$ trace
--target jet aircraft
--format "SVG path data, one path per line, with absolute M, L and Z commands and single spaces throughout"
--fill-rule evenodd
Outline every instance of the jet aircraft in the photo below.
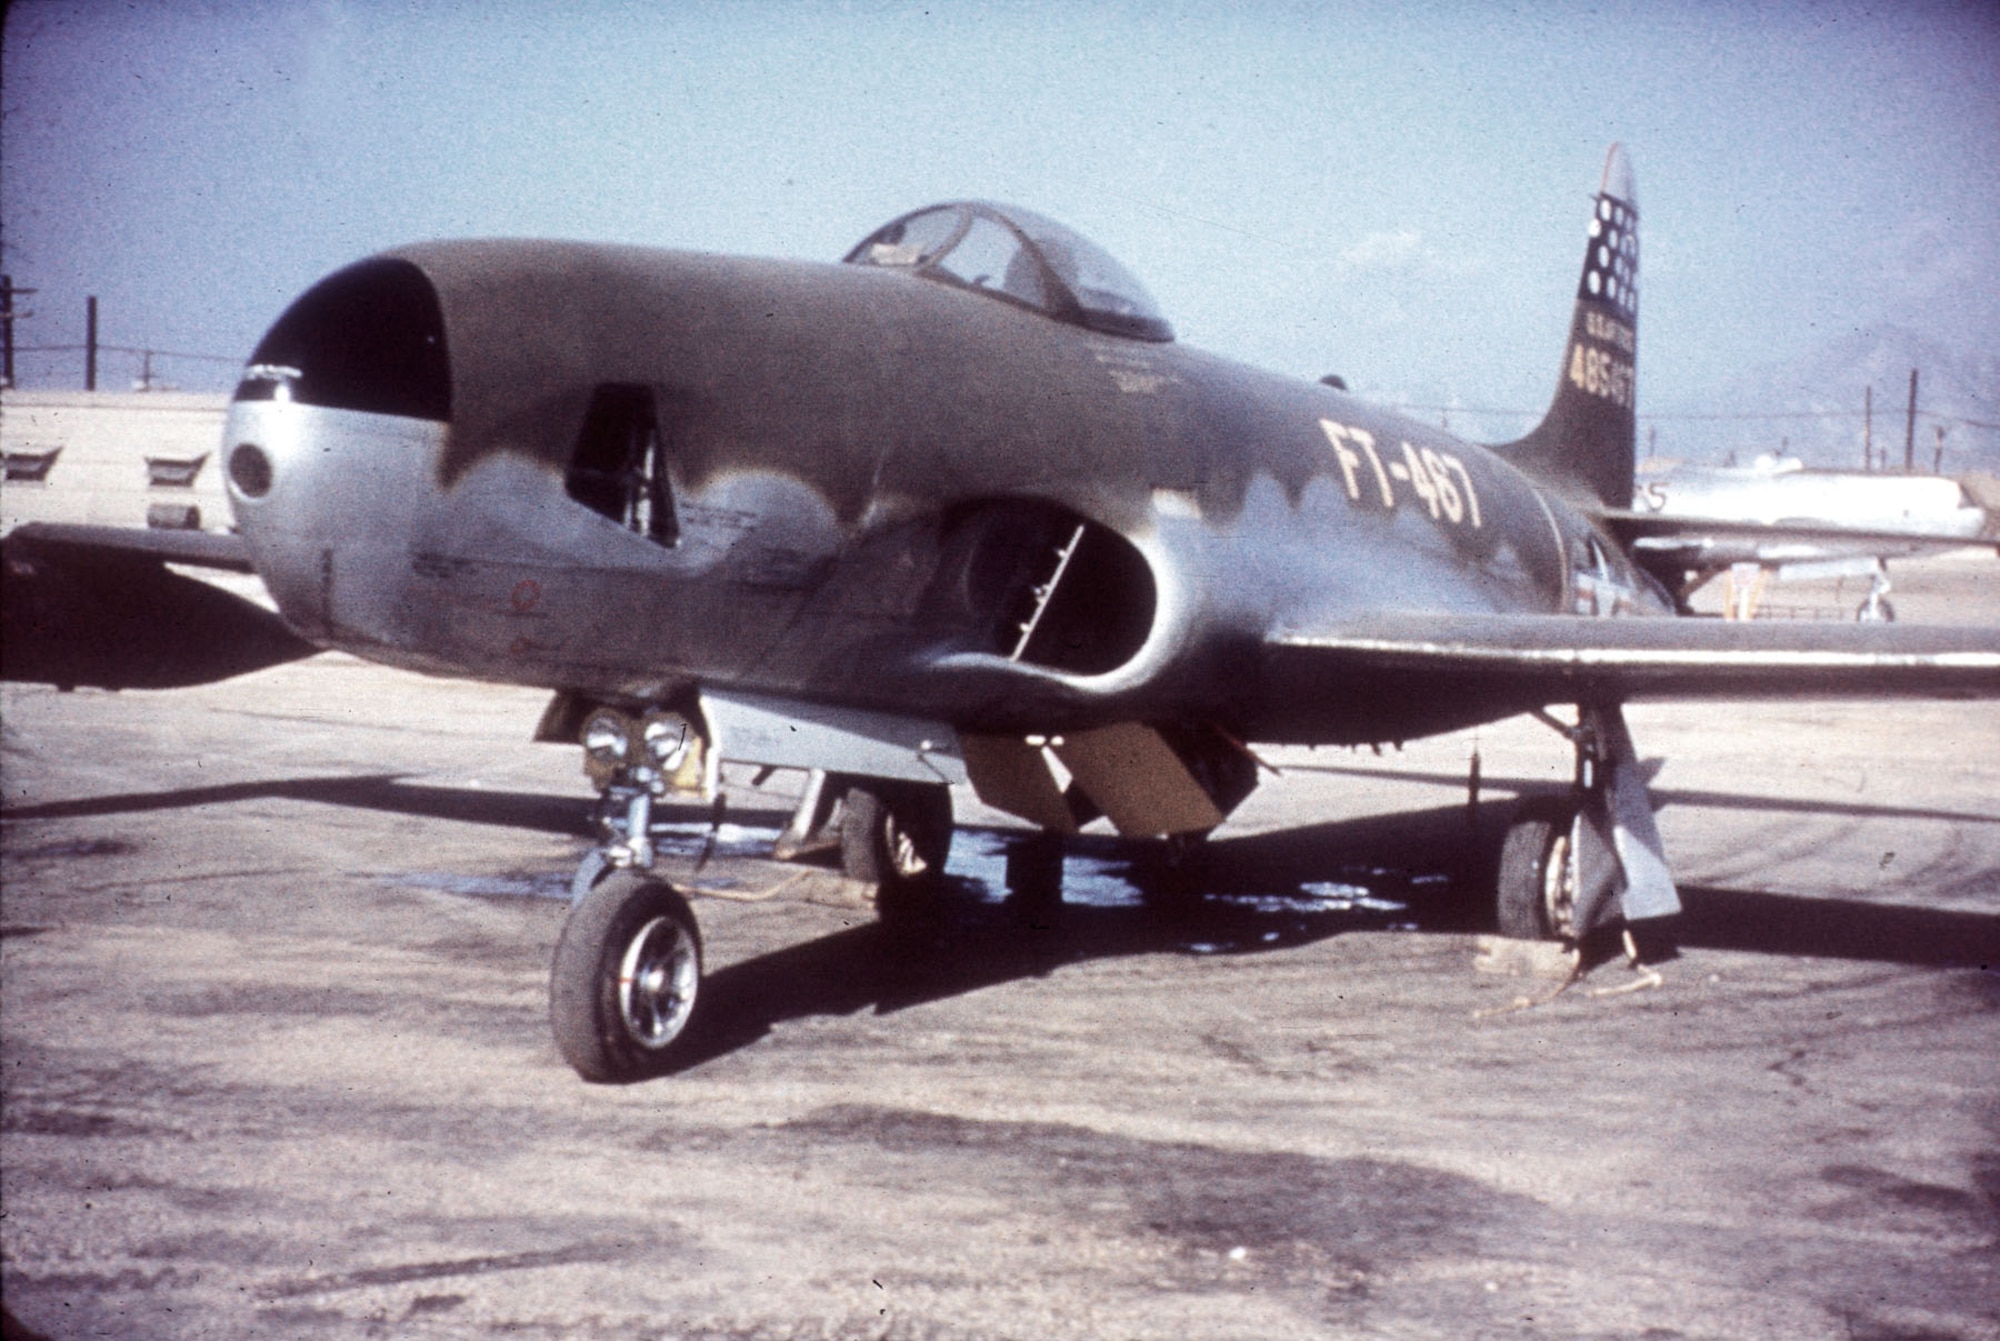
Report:
M 1894 619 L 1885 562 L 1889 558 L 1972 545 L 2000 544 L 2000 520 L 1972 498 L 1976 484 L 1934 475 L 1806 469 L 1798 459 L 1764 455 L 1747 467 L 1686 465 L 1650 470 L 1641 465 L 1631 513 L 1621 520 L 1635 532 L 1650 531 L 1652 517 L 1670 518 L 1669 526 L 1654 534 L 1638 534 L 1633 544 L 1655 571 L 1682 570 L 1678 593 L 1683 602 L 1719 574 L 1747 565 L 1762 579 L 1789 576 L 1869 575 L 1872 588 L 1855 613 L 1859 619 Z
M 243 371 L 221 445 L 238 533 L 195 537 L 34 526 L 9 539 L 9 672 L 68 683 L 181 684 L 328 647 L 424 672 L 548 688 L 538 738 L 579 742 L 601 795 L 602 842 L 582 865 L 551 973 L 551 1024 L 562 1055 L 586 1080 L 621 1081 L 670 1070 L 689 1050 L 702 1004 L 700 935 L 689 901 L 654 870 L 655 808 L 673 794 L 715 793 L 723 760 L 809 770 L 813 782 L 790 837 L 835 824 L 848 872 L 878 882 L 884 919 L 922 919 L 949 849 L 952 784 L 1036 826 L 1008 857 L 1016 897 L 1058 900 L 1063 836 L 1103 816 L 1122 834 L 1195 844 L 1257 785 L 1254 743 L 1390 743 L 1533 712 L 1574 742 L 1577 781 L 1561 802 L 1527 804 L 1509 828 L 1492 879 L 1498 924 L 1512 934 L 1573 940 L 1619 919 L 1648 945 L 1679 909 L 1622 704 L 1649 696 L 2000 694 L 2000 630 L 1763 626 L 1687 618 L 1630 541 L 1639 270 L 1637 201 L 1627 154 L 1613 145 L 1596 194 L 1554 400 L 1542 425 L 1520 441 L 1486 447 L 1372 406 L 1331 385 L 1274 375 L 1187 348 L 1132 273 L 1078 233 L 1021 207 L 969 200 L 917 210 L 874 230 L 837 265 L 519 239 L 420 243 L 364 260 L 314 285 L 275 321 Z M 255 570 L 287 626 L 244 608 L 241 636 L 155 639 L 138 663 L 107 640 L 139 637 L 148 619 L 216 627 L 212 595 L 189 595 L 165 561 Z

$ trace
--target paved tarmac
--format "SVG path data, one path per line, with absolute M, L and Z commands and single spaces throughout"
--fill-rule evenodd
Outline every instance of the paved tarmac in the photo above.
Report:
M 1143 848 L 1097 837 L 1076 844 L 1060 923 L 1027 925 L 996 894 L 1007 829 L 964 797 L 950 916 L 937 938 L 900 948 L 862 910 L 796 898 L 700 903 L 718 1028 L 707 1058 L 679 1076 L 619 1089 L 580 1084 L 549 1041 L 545 977 L 589 801 L 574 749 L 527 744 L 542 701 L 526 691 L 435 682 L 329 656 L 214 687 L 156 695 L 5 689 L 0 971 L 0 1235 L 6 1308 L 26 1333 L 68 1337 L 1276 1338 L 1303 1337 L 1998 1338 L 2000 1321 L 2000 703 L 1641 706 L 1630 714 L 1689 910 L 1681 954 L 1650 989 L 1614 959 L 1540 1006 L 1553 983 L 1478 972 L 1461 854 L 1497 833 L 1512 795 L 1566 778 L 1567 747 L 1533 722 L 1373 753 L 1294 750 L 1214 843 L 1212 895 L 1179 915 L 1144 907 L 1128 877 Z M 761 859 L 797 781 L 779 774 L 763 793 L 742 785 L 703 882 L 757 893 L 787 872 Z M 1993 594 L 1987 569 L 1935 567 L 1934 586 Z M 1466 765 L 1476 744 L 1485 781 L 1476 821 L 1466 812 Z M 1899 605 L 1922 610 L 1926 586 L 1898 569 Z M 672 861 L 688 863 L 705 833 L 693 815 Z

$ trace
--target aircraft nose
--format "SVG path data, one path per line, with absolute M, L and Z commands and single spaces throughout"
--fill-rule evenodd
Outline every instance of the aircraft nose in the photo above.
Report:
M 398 257 L 376 257 L 341 270 L 311 288 L 289 307 L 255 348 L 232 400 L 223 452 L 226 483 L 237 525 L 273 598 L 293 626 L 324 641 L 335 626 L 348 626 L 366 613 L 351 606 L 360 593 L 384 587 L 391 555 L 407 565 L 409 529 L 417 508 L 430 492 L 451 414 L 452 385 L 444 322 L 436 289 L 418 265 Z M 344 588 L 350 609 L 335 594 Z

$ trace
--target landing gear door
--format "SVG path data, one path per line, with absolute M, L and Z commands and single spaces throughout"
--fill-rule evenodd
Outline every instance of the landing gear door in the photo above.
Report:
M 948 724 L 916 718 L 741 693 L 709 690 L 701 694 L 701 710 L 715 737 L 711 759 L 788 768 L 836 770 L 841 773 L 922 783 L 957 785 L 968 780 L 957 734 Z

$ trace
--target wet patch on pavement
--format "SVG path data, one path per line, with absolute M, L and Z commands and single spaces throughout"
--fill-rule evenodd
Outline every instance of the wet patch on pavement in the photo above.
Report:
M 1972 1190 L 1940 1184 L 1911 1180 L 1871 1166 L 1842 1164 L 1822 1168 L 1820 1178 L 1827 1184 L 1850 1193 L 1813 1213 L 1821 1220 L 1871 1224 L 1878 1227 L 1909 1232 L 1939 1231 L 1956 1234 L 2000 1229 L 2000 1214 L 1987 1189 Z
M 265 1286 L 259 1292 L 260 1297 L 273 1300 L 312 1296 L 371 1286 L 398 1285 L 412 1282 L 470 1277 L 575 1264 L 617 1261 L 629 1252 L 629 1245 L 617 1243 L 581 1243 L 560 1248 L 400 1264 L 318 1276 L 294 1277 Z
M 7 853 L 10 861 L 60 860 L 127 855 L 137 852 L 139 848 L 137 844 L 121 839 L 99 838 L 87 838 L 52 842 Z
M 570 896 L 570 872 L 514 871 L 482 875 L 421 871 L 376 878 L 393 887 L 427 890 L 465 898 L 490 899 L 526 898 L 567 901 Z
M 1017 1204 L 1052 1206 L 1060 1219 L 1107 1222 L 1108 1230 L 1167 1241 L 1188 1269 L 1183 1288 L 1249 1288 L 1255 1279 L 1322 1288 L 1333 1277 L 1351 1294 L 1362 1281 L 1421 1259 L 1477 1253 L 1481 1238 L 1501 1225 L 1547 1218 L 1538 1203 L 1454 1173 L 1401 1161 L 1366 1158 L 1324 1158 L 1283 1151 L 1238 1150 L 1184 1142 L 1161 1142 L 1054 1123 L 985 1121 L 923 1111 L 835 1105 L 784 1125 L 783 1132 L 829 1143 L 867 1145 L 922 1166 L 904 1173 L 907 1178 L 982 1188 Z
M 156 1137 L 182 1134 L 165 1127 L 139 1121 L 114 1113 L 57 1105 L 15 1103 L 7 1106 L 4 1116 L 0 1116 L 0 1130 L 12 1134 L 82 1138 Z
M 184 1019 L 208 1019 L 231 1016 L 328 1018 L 341 1017 L 374 1018 L 408 1006 L 407 1002 L 381 992 L 329 985 L 238 982 L 154 1000 L 151 1004 L 160 1013 Z

